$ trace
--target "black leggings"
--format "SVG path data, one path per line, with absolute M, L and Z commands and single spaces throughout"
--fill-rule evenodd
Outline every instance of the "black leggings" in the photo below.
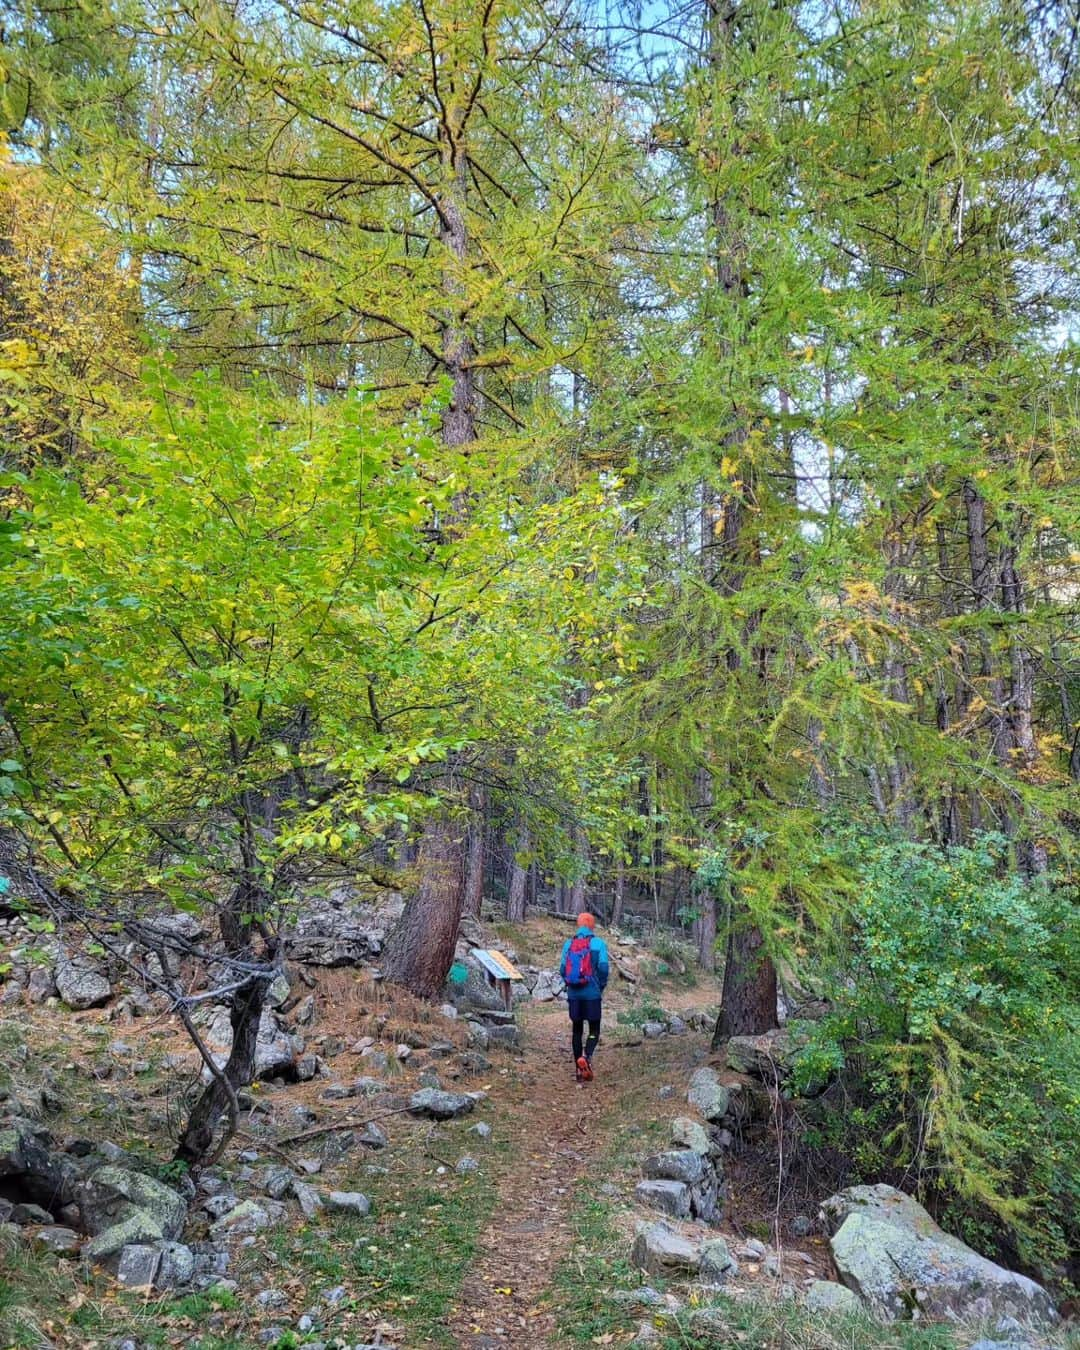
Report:
M 573 1056 L 575 1061 L 583 1055 L 590 1060 L 599 1042 L 601 1029 L 601 999 L 575 1000 L 569 1001 L 569 1012 L 572 1024 L 572 1036 Z M 589 1034 L 583 1050 L 584 1023 L 588 1022 Z

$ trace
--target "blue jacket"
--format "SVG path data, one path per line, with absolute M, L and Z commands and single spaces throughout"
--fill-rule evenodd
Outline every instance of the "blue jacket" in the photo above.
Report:
M 593 956 L 594 975 L 585 986 L 567 987 L 568 999 L 596 999 L 600 998 L 607 984 L 610 970 L 608 952 L 605 942 L 586 927 L 580 927 L 575 935 L 577 937 L 591 937 L 590 945 Z M 572 939 L 567 939 L 563 947 L 560 965 L 560 973 L 565 980 L 567 959 Z

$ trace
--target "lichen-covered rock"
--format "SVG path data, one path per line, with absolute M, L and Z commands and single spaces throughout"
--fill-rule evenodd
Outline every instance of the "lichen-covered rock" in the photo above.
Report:
M 738 1272 L 738 1265 L 727 1244 L 721 1237 L 707 1240 L 702 1246 L 700 1256 L 700 1275 L 703 1280 L 713 1283 L 720 1283 Z
M 14 1193 L 43 1206 L 62 1205 L 72 1201 L 79 1176 L 73 1158 L 53 1152 L 53 1140 L 47 1131 L 36 1122 L 20 1116 L 12 1116 L 0 1123 L 0 1179 L 18 1186 Z
M 831 1240 L 833 1258 L 841 1280 L 878 1314 L 889 1319 L 908 1316 L 914 1307 L 933 1317 L 961 1317 L 972 1320 L 1011 1316 L 1026 1322 L 1048 1323 L 1057 1319 L 1056 1310 L 1047 1292 L 1033 1281 L 984 1258 L 956 1238 L 942 1231 L 918 1202 L 889 1186 L 856 1187 L 829 1198 L 822 1207 L 822 1218 L 830 1228 L 840 1223 Z
M 672 1142 L 681 1148 L 689 1149 L 702 1156 L 707 1156 L 712 1150 L 712 1145 L 707 1131 L 701 1124 L 687 1117 L 676 1117 L 671 1124 L 671 1134 Z
M 82 1255 L 90 1261 L 104 1263 L 118 1256 L 126 1247 L 134 1245 L 151 1245 L 160 1243 L 164 1237 L 161 1225 L 154 1216 L 144 1211 L 133 1209 L 127 1216 L 97 1233 L 83 1246 Z
M 858 1296 L 844 1285 L 831 1281 L 815 1280 L 807 1287 L 805 1295 L 805 1305 L 809 1311 L 823 1313 L 844 1313 L 858 1310 L 861 1306 Z
M 83 1223 L 88 1232 L 95 1234 L 130 1217 L 135 1210 L 146 1213 L 155 1220 L 160 1230 L 159 1236 L 169 1239 L 178 1238 L 186 1218 L 186 1203 L 178 1193 L 157 1180 L 142 1173 L 113 1164 L 107 1164 L 97 1168 L 79 1184 L 76 1199 L 81 1211 Z
M 677 1218 L 690 1217 L 690 1189 L 685 1183 L 671 1180 L 645 1180 L 638 1183 L 635 1189 L 635 1196 L 638 1202 L 661 1213 Z
M 564 985 L 560 972 L 553 969 L 540 970 L 531 992 L 532 1000 L 538 1002 L 552 1001 L 562 996 Z
M 51 1225 L 39 1229 L 33 1236 L 33 1245 L 41 1250 L 60 1255 L 75 1255 L 81 1246 L 82 1239 L 76 1231 L 67 1227 Z
M 210 1229 L 211 1236 L 217 1238 L 252 1234 L 268 1227 L 271 1221 L 270 1212 L 264 1207 L 250 1200 L 245 1200 L 236 1205 L 215 1222 Z
M 722 1084 L 715 1070 L 706 1066 L 698 1069 L 691 1077 L 688 1094 L 688 1100 L 708 1121 L 716 1121 L 721 1119 L 727 1114 L 730 1097 L 727 1087 Z
M 292 1194 L 299 1204 L 302 1213 L 306 1219 L 313 1220 L 323 1208 L 323 1200 L 316 1188 L 305 1182 L 294 1180 L 291 1187 Z
M 116 1265 L 116 1276 L 118 1283 L 129 1288 L 147 1288 L 153 1285 L 160 1265 L 161 1253 L 156 1247 L 139 1244 L 133 1244 L 124 1247 L 120 1253 Z
M 475 1108 L 475 1098 L 464 1094 L 457 1094 L 430 1087 L 426 1087 L 413 1094 L 410 1100 L 409 1109 L 412 1114 L 439 1120 L 454 1119 L 470 1113 Z
M 632 1251 L 632 1260 L 635 1266 L 657 1276 L 696 1275 L 700 1268 L 701 1256 L 700 1247 L 682 1236 L 663 1222 L 638 1225 Z
M 190 1283 L 194 1275 L 196 1264 L 195 1256 L 191 1248 L 181 1243 L 167 1242 L 161 1245 L 161 1259 L 154 1281 L 155 1287 L 159 1289 L 171 1289 L 180 1288 Z
M 303 1039 L 289 1032 L 270 1008 L 264 1007 L 261 1013 L 255 1048 L 254 1076 L 259 1079 L 282 1076 L 290 1079 L 298 1077 L 297 1062 L 304 1049 Z M 224 1067 L 231 1050 L 233 1033 L 228 1009 L 220 1008 L 213 1013 L 204 1033 L 204 1038 L 219 1068 Z M 209 1069 L 204 1067 L 203 1078 L 210 1078 Z
M 81 955 L 71 956 L 61 950 L 58 956 L 55 972 L 56 986 L 60 996 L 69 1007 L 79 1011 L 103 1005 L 111 997 L 112 989 L 105 972 L 93 961 Z
M 787 1077 L 790 1072 L 790 1059 L 795 1047 L 791 1033 L 785 1028 L 778 1028 L 756 1036 L 733 1036 L 728 1040 L 726 1048 L 726 1060 L 729 1067 L 735 1071 L 750 1075 L 770 1084 Z

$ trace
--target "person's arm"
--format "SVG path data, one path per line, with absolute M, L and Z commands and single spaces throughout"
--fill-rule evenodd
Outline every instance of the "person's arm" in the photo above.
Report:
M 597 971 L 601 992 L 605 989 L 609 978 L 610 968 L 606 943 L 601 939 L 597 939 L 598 949 Z

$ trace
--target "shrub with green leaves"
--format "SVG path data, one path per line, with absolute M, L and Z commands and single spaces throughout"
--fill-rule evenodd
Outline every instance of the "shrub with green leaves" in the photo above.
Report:
M 976 1247 L 998 1246 L 1045 1273 L 1060 1265 L 1080 1236 L 1080 978 L 1080 950 L 1075 891 L 1044 879 L 1030 880 L 1003 872 L 1005 840 L 989 834 L 969 848 L 940 849 L 916 843 L 888 843 L 864 852 L 849 947 L 830 988 L 833 1013 L 813 1030 L 795 1073 L 803 1086 L 841 1067 L 860 1100 L 858 1110 L 844 1109 L 850 1127 L 864 1133 L 868 1117 L 880 1130 L 876 1148 L 855 1155 L 863 1172 L 900 1175 L 905 1186 L 919 1189 Z

